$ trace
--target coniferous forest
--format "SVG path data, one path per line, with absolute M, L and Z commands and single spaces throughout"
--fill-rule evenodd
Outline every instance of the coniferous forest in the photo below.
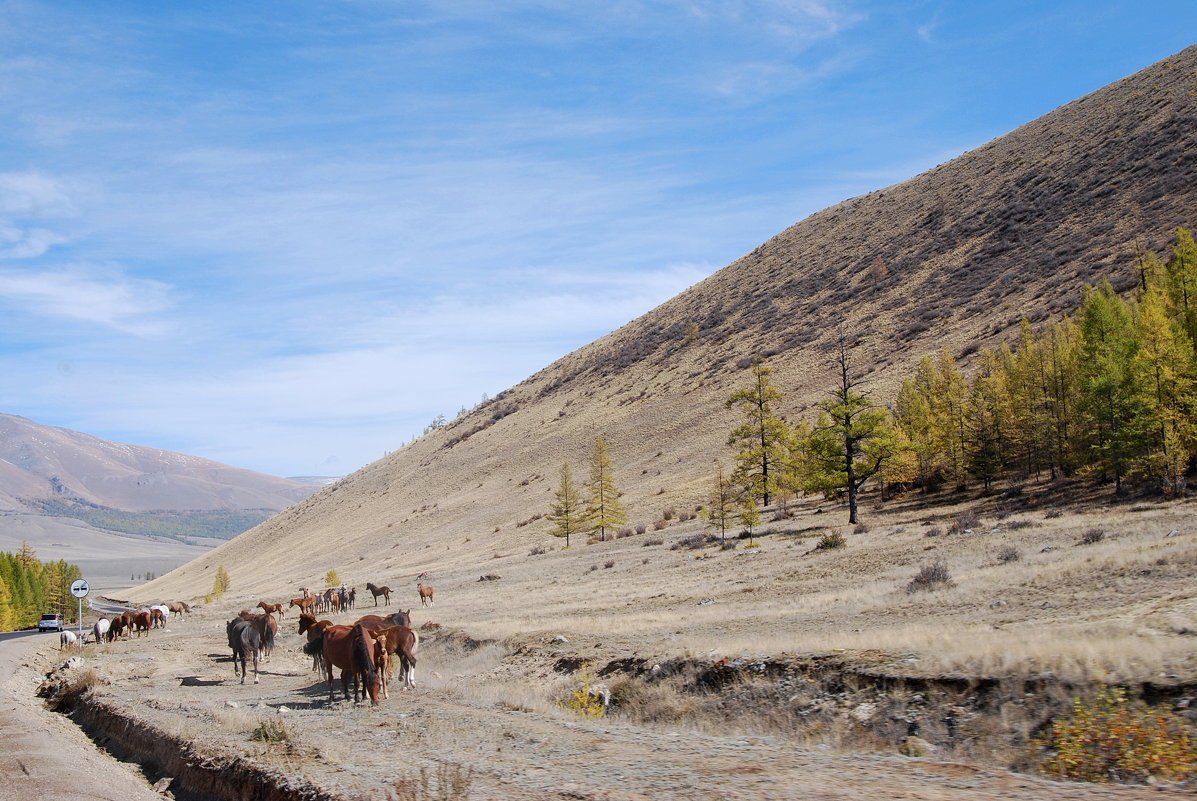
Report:
M 26 542 L 18 553 L 0 552 L 0 631 L 12 631 L 36 625 L 42 613 L 61 612 L 66 623 L 76 623 L 78 618 L 78 602 L 70 592 L 71 583 L 83 577 L 79 567 L 61 560 L 48 562 L 39 562 L 33 549 Z M 87 613 L 86 601 L 83 609 Z

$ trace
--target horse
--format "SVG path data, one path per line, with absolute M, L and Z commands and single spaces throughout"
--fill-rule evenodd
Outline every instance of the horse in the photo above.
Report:
M 167 603 L 167 607 L 171 615 L 182 617 L 184 613 L 191 614 L 191 607 L 186 602 L 180 601 Z
M 355 608 L 356 592 L 356 587 L 348 589 L 348 608 Z
M 384 597 L 387 605 L 389 605 L 391 589 L 388 586 L 378 587 L 371 583 L 366 584 L 367 589 L 371 592 L 374 598 L 376 607 L 378 603 L 377 599 L 380 595 Z
M 151 628 L 165 628 L 166 624 L 166 613 L 163 612 L 162 607 L 156 606 L 150 607 L 151 623 Z
M 423 607 L 429 606 L 433 605 L 434 590 L 432 586 L 427 586 L 417 582 L 417 590 Z
M 60 650 L 71 648 L 81 647 L 76 633 L 68 629 L 65 629 L 60 632 Z
M 372 614 L 362 616 L 355 621 L 355 623 L 382 623 L 386 625 L 400 625 L 412 628 L 410 614 L 410 610 L 399 610 L 385 617 Z
M 132 613 L 126 611 L 114 618 L 111 622 L 107 637 L 110 642 L 121 636 L 123 634 L 127 637 L 132 627 Z
M 111 627 L 111 621 L 106 617 L 100 617 L 93 625 L 94 642 L 98 644 L 105 638 Z
M 305 612 L 312 613 L 316 600 L 315 596 L 306 595 L 303 597 L 290 599 L 288 607 L 299 607 L 301 614 Z
M 386 646 L 386 635 L 375 632 L 368 632 L 373 641 L 373 651 L 375 663 L 375 668 L 378 674 L 382 693 L 384 700 L 389 700 L 388 678 L 393 674 L 393 666 L 390 652 Z
M 152 621 L 151 612 L 142 610 L 132 614 L 132 620 L 133 626 L 139 639 L 144 632 L 147 636 L 151 629 Z
M 334 624 L 329 620 L 317 620 L 314 615 L 306 613 L 300 613 L 298 634 L 306 634 L 308 644 L 319 637 L 326 628 Z M 322 669 L 322 652 L 311 654 L 313 658 L 312 670 Z
M 415 689 L 415 667 L 417 662 L 415 652 L 418 645 L 418 636 L 414 630 L 406 626 L 381 624 L 368 624 L 357 624 L 371 632 L 374 636 L 383 640 L 388 653 L 398 655 L 400 662 L 403 684 L 405 689 Z
M 339 612 L 341 605 L 341 598 L 339 590 L 335 589 L 329 589 L 326 593 L 326 603 L 330 612 Z
M 240 675 L 241 679 L 241 684 L 245 684 L 247 657 L 252 655 L 252 662 L 255 674 L 254 684 L 259 683 L 258 666 L 262 643 L 262 636 L 259 630 L 252 621 L 243 619 L 239 616 L 230 620 L 226 626 L 226 630 L 229 645 L 232 650 L 235 676 Z
M 261 643 L 260 651 L 263 657 L 268 661 L 273 649 L 275 636 L 278 626 L 277 622 L 270 613 L 257 614 L 248 609 L 242 609 L 237 617 L 254 625 L 259 632 Z
M 261 599 L 255 608 L 259 607 L 263 609 L 265 613 L 272 613 L 277 612 L 281 620 L 284 616 L 284 606 L 280 603 L 268 603 Z
M 359 680 L 364 691 L 360 693 L 361 698 L 368 694 L 372 704 L 376 706 L 380 682 L 378 674 L 374 667 L 376 654 L 372 645 L 375 641 L 359 623 L 353 626 L 335 625 L 325 628 L 317 639 L 313 640 L 302 648 L 306 654 L 314 656 L 317 650 L 322 652 L 329 689 L 329 704 L 335 700 L 333 677 L 333 667 L 340 668 L 344 699 L 349 700 L 348 684 L 351 675 L 354 682 L 354 704 L 359 701 Z

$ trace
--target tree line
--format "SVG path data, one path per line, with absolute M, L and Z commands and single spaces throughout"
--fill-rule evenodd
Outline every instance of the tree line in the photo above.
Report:
M 36 625 L 42 614 L 54 612 L 63 613 L 66 623 L 78 622 L 78 603 L 70 591 L 71 583 L 83 577 L 80 568 L 63 560 L 47 562 L 38 561 L 34 549 L 25 541 L 17 553 L 0 552 L 0 631 L 12 631 Z
M 1125 299 L 1107 281 L 1085 288 L 1080 310 L 1035 332 L 1024 317 L 1016 343 L 982 350 L 971 378 L 965 375 L 947 351 L 922 360 L 889 406 L 879 405 L 860 386 L 842 330 L 833 360 L 835 385 L 818 404 L 817 420 L 789 426 L 775 410 L 783 395 L 770 381 L 768 365 L 756 358 L 749 385 L 733 393 L 726 403 L 741 410 L 744 422 L 731 433 L 728 443 L 738 451 L 731 483 L 742 490 L 740 496 L 763 504 L 801 492 L 816 492 L 847 497 L 850 523 L 857 523 L 858 491 L 875 476 L 885 490 L 902 487 L 932 490 L 946 485 L 958 490 L 979 484 L 986 490 L 1002 479 L 1082 476 L 1113 484 L 1119 494 L 1130 484 L 1171 496 L 1182 491 L 1197 452 L 1197 246 L 1190 232 L 1180 227 L 1167 261 L 1148 251 L 1138 256 L 1138 288 Z M 714 495 L 725 494 L 721 474 Z

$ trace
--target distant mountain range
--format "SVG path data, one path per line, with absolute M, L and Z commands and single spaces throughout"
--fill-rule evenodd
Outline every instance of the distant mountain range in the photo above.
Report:
M 295 479 L 272 476 L 189 455 L 135 445 L 116 443 L 71 430 L 41 425 L 19 416 L 0 414 L 0 550 L 15 551 L 25 540 L 32 543 L 42 559 L 68 559 L 83 552 L 110 555 L 129 550 L 134 540 L 155 541 L 169 540 L 206 547 L 236 535 L 320 489 L 332 479 L 317 477 Z M 120 545 L 103 544 L 114 535 L 122 538 Z

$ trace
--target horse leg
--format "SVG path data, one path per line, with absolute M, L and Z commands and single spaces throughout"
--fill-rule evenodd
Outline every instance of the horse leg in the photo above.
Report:
M 259 649 L 255 647 L 252 651 L 252 660 L 255 673 L 254 684 L 259 684 Z

